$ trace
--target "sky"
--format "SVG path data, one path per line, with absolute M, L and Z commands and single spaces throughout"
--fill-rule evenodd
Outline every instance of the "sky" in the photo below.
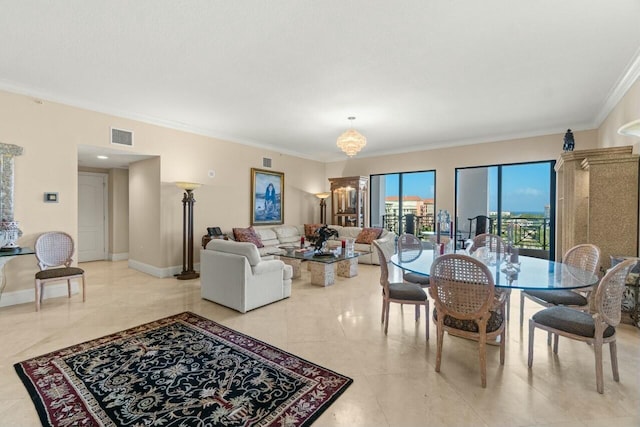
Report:
M 520 212 L 544 212 L 544 207 L 550 203 L 550 162 L 528 164 L 502 166 L 502 177 L 503 211 Z M 434 184 L 435 172 L 429 172 L 403 173 L 403 191 L 404 195 L 418 196 L 422 198 L 434 198 Z M 489 196 L 490 200 L 489 207 L 490 211 L 497 211 L 497 179 L 498 167 L 489 167 Z M 388 174 L 386 178 L 386 196 L 398 195 L 399 174 Z

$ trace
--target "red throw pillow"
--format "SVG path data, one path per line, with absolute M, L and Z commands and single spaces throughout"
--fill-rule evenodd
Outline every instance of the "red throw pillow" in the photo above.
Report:
M 374 240 L 378 239 L 382 232 L 382 228 L 363 228 L 357 237 L 355 242 L 362 244 L 371 244 Z
M 233 228 L 234 239 L 239 242 L 249 242 L 255 244 L 257 248 L 262 248 L 264 246 L 260 238 L 257 234 L 252 226 L 248 228 Z

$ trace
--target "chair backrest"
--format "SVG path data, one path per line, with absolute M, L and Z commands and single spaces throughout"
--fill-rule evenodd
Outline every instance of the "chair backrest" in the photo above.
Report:
M 207 250 L 227 253 L 245 257 L 250 266 L 254 267 L 262 261 L 260 254 L 255 244 L 248 242 L 244 242 L 228 241 L 220 239 L 215 239 L 207 244 Z
M 440 256 L 433 262 L 430 273 L 430 292 L 438 309 L 438 316 L 447 314 L 459 319 L 479 319 L 488 315 L 493 303 L 495 288 L 493 278 L 487 267 L 481 262 L 467 255 L 455 254 L 446 254 Z
M 35 255 L 41 270 L 44 270 L 50 267 L 57 267 L 62 266 L 69 267 L 73 261 L 72 258 L 74 251 L 74 242 L 71 236 L 64 232 L 48 232 L 41 235 L 36 239 L 35 246 Z
M 596 245 L 590 244 L 579 244 L 569 249 L 565 254 L 563 258 L 562 263 L 596 274 L 598 268 L 600 257 L 600 250 Z
M 600 316 L 601 320 L 614 327 L 620 323 L 622 298 L 625 288 L 626 278 L 630 270 L 635 266 L 638 261 L 633 259 L 629 259 L 615 266 L 609 270 L 601 280 L 596 290 L 595 297 L 595 310 Z
M 489 217 L 485 215 L 478 215 L 472 218 L 468 218 L 469 222 L 469 238 L 476 236 L 481 234 L 490 233 L 492 226 L 492 222 L 493 220 Z M 474 221 L 475 223 L 475 230 L 474 227 Z
M 423 245 L 421 240 L 414 235 L 410 234 L 402 234 L 398 239 L 397 243 L 398 247 L 398 255 L 401 261 L 408 262 L 417 259 L 423 251 Z
M 487 247 L 491 252 L 495 252 L 497 256 L 498 261 L 502 260 L 506 255 L 507 251 L 507 246 L 500 236 L 491 234 L 486 233 L 475 236 L 473 239 L 472 253 L 481 247 Z
M 416 232 L 416 219 L 417 219 L 415 214 L 405 214 L 403 217 L 404 233 L 414 235 Z
M 389 259 L 392 254 L 388 254 L 378 242 L 374 240 L 372 243 L 373 247 L 375 248 L 378 255 L 380 267 L 380 283 L 386 295 L 388 294 L 389 286 Z

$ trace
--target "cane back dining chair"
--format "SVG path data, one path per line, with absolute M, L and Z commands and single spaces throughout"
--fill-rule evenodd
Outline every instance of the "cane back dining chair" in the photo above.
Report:
M 399 259 L 404 262 L 408 262 L 417 259 L 423 251 L 423 242 L 413 234 L 403 234 L 398 237 L 397 246 Z M 414 283 L 419 285 L 422 287 L 429 287 L 429 276 L 403 270 L 403 281 L 406 283 Z
M 482 247 L 487 247 L 492 254 L 495 254 L 496 259 L 495 261 L 498 266 L 508 255 L 507 252 L 507 245 L 501 237 L 497 235 L 486 233 L 477 235 L 473 239 L 473 244 L 471 248 L 471 253 Z M 501 290 L 503 289 L 496 289 L 495 292 L 497 299 L 504 302 L 504 308 L 503 313 L 506 317 L 506 320 L 509 320 L 510 314 L 510 299 L 511 289 Z M 504 298 L 500 298 L 502 294 L 506 294 Z
M 520 298 L 520 326 L 523 327 L 524 307 L 524 299 L 527 298 L 545 307 L 560 306 L 565 306 L 583 310 L 589 310 L 589 296 L 594 287 L 591 287 L 578 290 L 535 290 L 521 291 Z M 562 260 L 563 264 L 578 268 L 595 274 L 598 268 L 600 257 L 600 250 L 596 245 L 590 244 L 579 244 L 569 249 L 565 254 Z M 551 344 L 551 333 L 547 342 Z
M 429 340 L 429 301 L 425 292 L 419 285 L 414 283 L 390 282 L 389 277 L 389 259 L 391 254 L 386 254 L 385 252 L 377 241 L 373 241 L 373 245 L 379 257 L 380 269 L 380 283 L 382 287 L 382 294 L 383 298 L 382 305 L 382 313 L 381 322 L 384 322 L 384 331 L 386 335 L 388 331 L 390 302 L 415 305 L 415 319 L 417 323 L 420 316 L 420 307 L 425 305 L 425 313 L 426 339 Z
M 529 321 L 528 367 L 532 368 L 533 358 L 534 332 L 536 327 L 554 334 L 554 353 L 558 353 L 558 341 L 560 335 L 569 338 L 585 342 L 592 345 L 595 354 L 597 391 L 602 394 L 604 390 L 603 381 L 602 352 L 603 344 L 609 343 L 613 376 L 615 381 L 619 382 L 616 342 L 616 327 L 621 321 L 621 303 L 627 275 L 637 261 L 631 259 L 623 262 L 610 269 L 601 280 L 595 291 L 594 306 L 593 314 L 564 306 L 558 306 L 550 307 L 535 313 Z
M 504 316 L 498 311 L 494 310 L 495 288 L 493 278 L 487 267 L 480 261 L 470 256 L 459 254 L 447 254 L 438 257 L 432 264 L 430 277 L 431 281 L 429 290 L 434 302 L 434 320 L 437 325 L 437 353 L 435 370 L 440 373 L 444 332 L 478 341 L 481 379 L 482 388 L 486 387 L 486 350 L 487 340 L 500 336 L 500 364 L 504 365 L 506 333 Z
M 36 239 L 35 246 L 35 254 L 40 271 L 35 274 L 35 287 L 36 311 L 39 311 L 42 301 L 44 285 L 50 282 L 56 282 L 65 280 L 67 282 L 68 296 L 71 299 L 71 280 L 77 279 L 81 279 L 82 287 L 83 303 L 86 299 L 85 284 L 85 273 L 83 269 L 76 267 L 71 267 L 74 250 L 74 242 L 69 234 L 62 232 L 48 232 L 41 235 Z

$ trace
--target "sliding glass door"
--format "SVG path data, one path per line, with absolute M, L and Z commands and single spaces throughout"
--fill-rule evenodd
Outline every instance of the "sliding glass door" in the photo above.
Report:
M 512 236 L 514 245 L 524 254 L 540 257 L 552 257 L 554 252 L 555 182 L 554 161 L 462 168 L 456 169 L 456 230 L 460 240 L 473 237 L 476 232 L 477 217 L 488 216 L 486 232 L 499 235 L 507 240 L 509 228 L 513 230 Z
M 432 231 L 434 226 L 435 186 L 435 171 L 419 171 L 415 172 L 394 173 L 378 175 L 372 175 L 370 180 L 371 208 L 371 225 L 375 227 L 383 227 L 398 234 L 407 233 L 418 235 L 424 231 Z

